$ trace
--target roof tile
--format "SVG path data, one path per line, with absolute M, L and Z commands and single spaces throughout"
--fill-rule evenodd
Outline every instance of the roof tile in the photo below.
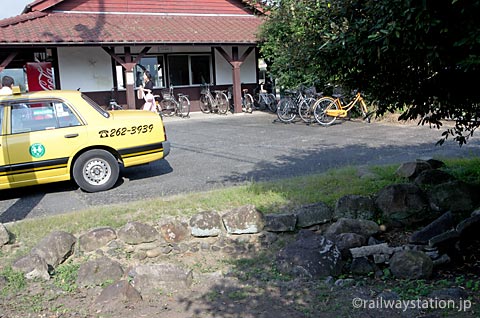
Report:
M 102 43 L 109 44 L 134 42 L 139 43 L 179 43 L 228 43 L 233 44 L 240 43 L 251 44 L 257 42 L 256 34 L 263 20 L 258 17 L 250 15 L 241 16 L 203 15 L 151 15 L 129 14 L 100 14 L 56 13 L 45 14 L 45 13 L 35 12 L 0 21 L 0 44 L 29 44 L 34 43 L 57 44 L 73 44 Z

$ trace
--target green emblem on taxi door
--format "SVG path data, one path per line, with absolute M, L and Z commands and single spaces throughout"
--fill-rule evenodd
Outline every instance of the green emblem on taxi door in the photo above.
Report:
M 39 158 L 45 155 L 45 148 L 42 144 L 38 143 L 34 143 L 36 144 L 32 144 L 29 149 L 30 155 L 35 158 Z

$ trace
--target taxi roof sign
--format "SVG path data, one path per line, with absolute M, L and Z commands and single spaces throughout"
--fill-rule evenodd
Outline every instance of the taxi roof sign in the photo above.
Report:
M 21 91 L 20 86 L 13 86 L 12 89 L 12 94 L 15 95 L 20 95 L 21 93 Z

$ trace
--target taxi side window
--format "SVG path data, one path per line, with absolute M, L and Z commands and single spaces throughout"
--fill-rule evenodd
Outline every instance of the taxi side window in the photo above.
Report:
M 12 105 L 11 125 L 12 129 L 12 133 L 18 133 L 36 131 L 54 129 L 65 127 L 76 126 L 80 125 L 79 120 L 65 103 L 57 101 L 41 101 L 43 102 L 22 103 Z

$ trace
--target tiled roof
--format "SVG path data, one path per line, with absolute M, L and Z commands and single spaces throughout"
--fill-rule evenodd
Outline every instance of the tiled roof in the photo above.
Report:
M 88 44 L 98 43 L 105 44 L 124 44 L 128 43 L 157 44 L 187 44 L 198 43 L 211 44 L 215 43 L 234 44 L 253 44 L 257 42 L 256 34 L 263 19 L 250 15 L 189 15 L 159 14 L 155 15 L 131 14 L 61 13 L 46 13 L 37 11 L 0 21 L 0 45 L 53 44 L 57 45 Z

